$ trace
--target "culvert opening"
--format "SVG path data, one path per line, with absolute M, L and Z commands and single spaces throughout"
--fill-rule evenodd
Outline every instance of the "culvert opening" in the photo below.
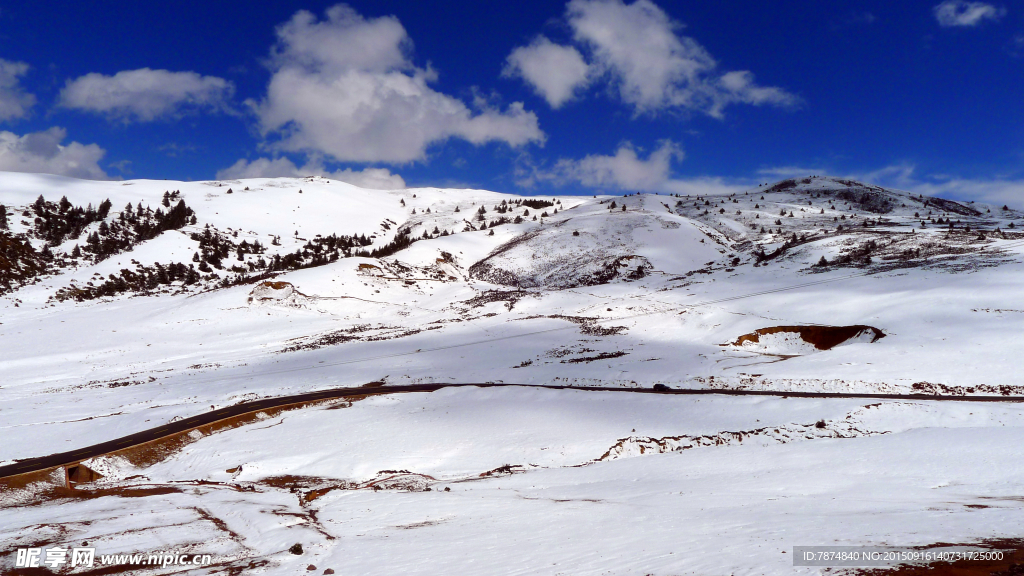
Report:
M 72 484 L 85 483 L 92 482 L 103 477 L 103 475 L 79 463 L 80 464 L 71 465 L 66 467 L 67 479 L 69 486 Z

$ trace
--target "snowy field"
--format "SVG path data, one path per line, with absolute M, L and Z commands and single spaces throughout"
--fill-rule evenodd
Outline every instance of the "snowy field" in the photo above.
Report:
M 1019 537 L 1022 528 L 1024 404 L 632 394 L 628 388 L 695 388 L 1024 397 L 1018 364 L 1024 327 L 1024 214 L 1008 207 L 963 204 L 829 178 L 786 181 L 729 197 L 662 196 L 529 198 L 484 191 L 435 189 L 367 190 L 320 178 L 201 182 L 92 182 L 37 175 L 0 174 L 0 200 L 9 215 L 0 239 L 21 238 L 34 249 L 0 262 L 0 369 L 0 464 L 79 448 L 247 400 L 372 383 L 473 382 L 618 387 L 622 392 L 550 390 L 516 386 L 374 396 L 260 416 L 252 422 L 213 434 L 193 433 L 182 445 L 143 465 L 116 454 L 83 463 L 104 476 L 69 493 L 45 484 L 0 490 L 0 547 L 88 541 L 107 554 L 172 548 L 209 553 L 220 559 L 207 573 L 293 573 L 382 574 L 817 574 L 821 568 L 793 568 L 793 545 L 927 545 Z M 150 237 L 136 236 L 166 196 L 192 210 L 193 220 Z M 111 201 L 110 214 L 71 232 L 55 232 L 74 210 L 56 205 L 63 195 L 72 207 Z M 156 276 L 177 265 L 197 271 L 194 282 Z M 334 250 L 325 240 L 333 234 L 359 243 Z

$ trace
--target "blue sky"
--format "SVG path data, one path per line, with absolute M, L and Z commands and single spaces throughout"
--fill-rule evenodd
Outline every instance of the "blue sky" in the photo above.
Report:
M 431 185 L 473 187 L 528 194 L 651 191 L 661 192 L 726 191 L 797 174 L 841 174 L 931 194 L 1002 201 L 1024 200 L 1024 107 L 1021 102 L 1024 61 L 1024 6 L 984 2 L 698 2 L 587 0 L 503 3 L 423 0 L 414 2 L 185 2 L 147 6 L 133 2 L 0 3 L 0 169 L 57 173 L 90 178 L 200 179 L 321 173 L 368 186 Z

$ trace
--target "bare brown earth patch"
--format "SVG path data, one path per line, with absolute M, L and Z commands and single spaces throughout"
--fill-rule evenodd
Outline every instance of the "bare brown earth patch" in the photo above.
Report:
M 47 489 L 53 486 L 65 486 L 65 480 L 63 468 L 57 468 L 33 472 L 4 478 L 0 478 L 0 493 L 10 492 L 17 490 L 30 490 Z
M 135 467 L 143 468 L 156 464 L 178 453 L 188 445 L 208 435 L 229 430 L 275 417 L 285 412 L 320 405 L 335 405 L 335 400 L 318 400 L 265 409 L 228 418 L 157 440 L 122 450 L 111 454 L 124 458 Z M 350 397 L 346 397 L 347 402 L 362 399 L 365 395 Z
M 438 480 L 430 475 L 414 473 L 407 470 L 384 470 L 377 473 L 375 478 L 361 482 L 308 476 L 283 475 L 264 478 L 258 483 L 274 488 L 287 490 L 298 495 L 300 504 L 306 504 L 336 490 L 394 490 L 416 492 L 432 491 L 430 486 Z
M 480 478 L 484 478 L 497 476 L 510 475 L 519 472 L 525 472 L 526 468 L 521 465 L 514 465 L 506 464 L 492 470 L 484 472 L 478 475 Z
M 779 333 L 794 333 L 799 335 L 804 341 L 813 345 L 819 350 L 828 350 L 851 339 L 856 337 L 867 331 L 873 332 L 872 343 L 886 336 L 880 329 L 864 325 L 842 326 L 825 326 L 809 325 L 807 326 L 780 326 L 758 329 L 751 333 L 742 335 L 735 341 L 726 345 L 741 346 L 747 342 L 758 343 L 761 336 Z
M 314 336 L 295 338 L 287 341 L 291 344 L 278 352 L 285 353 L 306 350 L 314 350 L 351 341 L 380 341 L 401 338 L 417 334 L 423 331 L 417 328 L 406 328 L 395 326 L 360 324 L 345 329 L 333 331 Z
M 592 356 L 587 357 L 571 358 L 566 360 L 562 360 L 561 363 L 587 363 L 607 359 L 612 359 L 621 357 L 627 355 L 627 352 L 621 351 L 617 351 L 615 352 L 605 352 Z
M 593 461 L 598 462 L 639 455 L 664 453 L 705 447 L 737 445 L 752 439 L 765 442 L 784 444 L 796 441 L 826 438 L 852 438 L 877 435 L 887 433 L 860 429 L 848 419 L 829 421 L 822 420 L 809 424 L 788 424 L 758 428 L 744 431 L 725 431 L 714 434 L 669 436 L 658 438 L 643 436 L 632 436 L 620 439 L 600 457 Z
M 939 383 L 922 382 L 913 383 L 912 387 L 915 393 L 924 393 L 938 395 L 960 396 L 978 394 L 997 394 L 1005 396 L 1018 395 L 1024 394 L 1024 386 L 1020 385 L 993 385 L 981 384 L 970 386 L 951 386 Z
M 952 562 L 935 562 L 930 564 L 902 565 L 895 568 L 881 568 L 865 569 L 855 573 L 861 576 L 1024 576 L 1024 539 L 999 539 L 978 543 L 961 545 L 964 547 L 979 548 L 992 551 L 997 550 L 1003 551 L 1002 560 L 960 560 Z M 927 548 L 953 546 L 961 546 L 952 544 L 942 543 Z

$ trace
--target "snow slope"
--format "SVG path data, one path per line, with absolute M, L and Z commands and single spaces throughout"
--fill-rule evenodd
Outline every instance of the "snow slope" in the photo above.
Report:
M 11 232 L 44 249 L 33 215 L 35 198 L 97 206 L 108 197 L 114 207 L 103 224 L 114 224 L 125 204 L 158 207 L 167 191 L 194 210 L 196 221 L 106 257 L 70 255 L 101 223 L 49 247 L 60 265 L 0 299 L 0 463 L 77 448 L 244 400 L 370 382 L 482 382 L 630 387 L 652 386 L 1024 396 L 1016 366 L 1024 320 L 1021 212 L 1005 207 L 956 203 L 829 177 L 785 181 L 732 196 L 522 197 L 485 191 L 426 188 L 376 192 L 321 178 L 199 182 L 88 182 L 42 175 L 0 174 L 0 204 L 6 205 Z M 208 549 L 253 572 L 290 573 L 308 564 L 356 573 L 787 573 L 793 569 L 784 551 L 803 544 L 969 542 L 1019 533 L 1020 469 L 1014 454 L 1022 422 L 1019 405 L 831 400 L 651 397 L 601 392 L 543 391 L 516 387 L 374 397 L 334 410 L 309 408 L 198 439 L 160 462 L 138 468 L 114 458 L 92 463 L 113 493 L 103 498 L 58 502 L 22 492 L 4 494 L 3 547 L 55 537 L 102 541 L 112 552 L 175 543 Z M 231 249 L 194 283 L 172 281 L 79 300 L 58 296 L 174 264 L 207 266 L 205 234 Z M 743 335 L 786 326 L 876 327 L 825 349 L 790 330 L 740 344 Z M 367 238 L 368 245 L 310 261 L 330 235 Z M 256 264 L 298 253 L 303 267 L 269 270 Z M 130 500 L 115 491 L 156 485 L 165 492 Z M 415 241 L 382 257 L 369 255 L 404 237 Z M 284 551 L 298 540 L 311 552 L 298 558 Z M 266 251 L 234 254 L 243 239 Z M 307 503 L 301 494 L 327 490 Z

